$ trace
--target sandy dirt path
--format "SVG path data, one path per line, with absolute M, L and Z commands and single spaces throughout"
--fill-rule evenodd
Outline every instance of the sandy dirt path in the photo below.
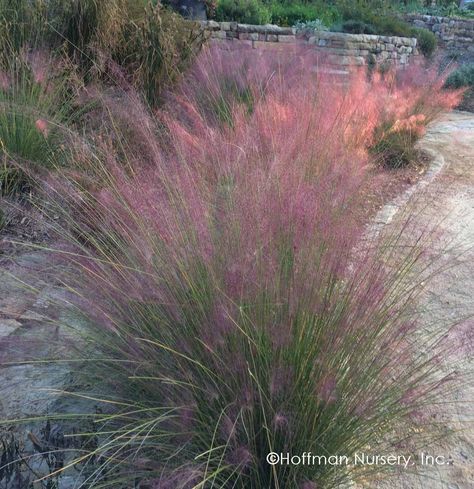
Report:
M 457 350 L 455 356 L 460 366 L 458 370 L 463 379 L 462 386 L 454 390 L 439 408 L 438 418 L 445 425 L 446 431 L 453 430 L 455 434 L 450 440 L 443 439 L 425 451 L 431 454 L 444 456 L 451 464 L 423 467 L 417 475 L 402 474 L 386 483 L 376 483 L 370 488 L 403 489 L 474 489 L 474 385 L 472 381 L 474 373 L 474 166 L 474 114 L 459 112 L 454 112 L 444 116 L 430 127 L 420 146 L 437 157 L 437 170 L 412 197 L 416 198 L 419 211 L 415 220 L 421 228 L 439 223 L 440 238 L 439 247 L 450 267 L 438 275 L 428 284 L 422 300 L 424 328 L 429 332 L 435 328 L 446 329 L 456 321 L 462 320 L 462 347 Z M 413 204 L 413 200 L 404 203 L 398 203 L 398 212 L 402 213 Z M 447 372 L 453 367 L 448 360 L 445 366 Z M 393 215 L 393 207 L 388 209 Z

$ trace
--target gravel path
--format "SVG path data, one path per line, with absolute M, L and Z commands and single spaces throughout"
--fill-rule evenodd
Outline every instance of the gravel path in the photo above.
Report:
M 452 464 L 426 467 L 416 475 L 403 474 L 398 478 L 386 483 L 376 483 L 373 488 L 400 489 L 474 489 L 474 385 L 472 381 L 474 370 L 474 196 L 474 114 L 462 112 L 454 112 L 445 116 L 430 127 L 421 144 L 422 148 L 436 155 L 436 171 L 428 177 L 414 193 L 419 211 L 416 222 L 422 228 L 439 222 L 440 237 L 439 245 L 445 259 L 453 266 L 436 276 L 427 286 L 423 299 L 425 328 L 430 331 L 434 328 L 445 329 L 455 321 L 463 320 L 463 346 L 456 354 L 461 366 L 459 370 L 464 379 L 463 386 L 455 391 L 439 409 L 439 418 L 448 430 L 455 430 L 455 435 L 448 441 L 443 440 L 425 451 L 433 455 L 442 455 L 452 460 Z M 402 197 L 398 201 L 398 212 L 402 212 L 414 203 Z M 393 207 L 387 206 L 386 212 L 393 219 Z M 452 366 L 446 364 L 446 371 Z

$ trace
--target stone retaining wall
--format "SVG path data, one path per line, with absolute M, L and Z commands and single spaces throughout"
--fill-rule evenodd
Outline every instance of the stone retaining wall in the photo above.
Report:
M 459 49 L 474 52 L 474 19 L 464 19 L 414 14 L 409 14 L 405 16 L 405 20 L 415 26 L 425 28 L 431 31 L 437 36 L 440 46 L 450 49 Z
M 321 31 L 312 32 L 308 34 L 296 33 L 295 29 L 273 25 L 250 25 L 233 22 L 223 22 L 207 21 L 200 24 L 209 32 L 211 38 L 230 42 L 237 41 L 250 45 L 254 48 L 283 48 L 288 45 L 302 44 L 311 46 L 328 56 L 328 60 L 331 64 L 340 65 L 368 65 L 385 64 L 406 65 L 419 56 L 416 39 L 399 37 L 359 34 L 351 34 Z
M 306 43 L 315 46 L 327 55 L 337 64 L 355 64 L 359 65 L 372 64 L 382 64 L 387 63 L 401 65 L 407 65 L 412 58 L 419 55 L 417 47 L 417 40 L 413 38 L 406 38 L 390 36 L 384 36 L 360 34 L 350 34 L 319 31 L 305 38 Z

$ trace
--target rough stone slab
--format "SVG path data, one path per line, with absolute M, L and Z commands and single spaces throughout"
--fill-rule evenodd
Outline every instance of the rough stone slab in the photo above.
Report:
M 1 339 L 8 336 L 14 332 L 16 330 L 21 327 L 21 323 L 13 319 L 0 319 L 0 339 Z
M 276 50 L 281 51 L 286 50 L 292 47 L 291 44 L 285 43 L 274 42 L 262 41 L 253 41 L 253 47 L 256 48 L 261 49 Z
M 261 25 L 257 25 L 241 24 L 239 23 L 236 30 L 239 32 L 252 33 L 270 33 L 280 35 L 294 35 L 294 31 L 292 28 L 280 27 L 276 25 L 271 24 Z
M 209 30 L 219 30 L 221 29 L 221 25 L 218 22 L 211 20 L 207 21 L 202 21 L 200 25 Z
M 357 49 L 353 49 L 349 50 L 348 49 L 334 48 L 328 47 L 323 51 L 331 55 L 346 56 L 360 56 L 361 52 Z
M 254 47 L 253 42 L 252 40 L 244 40 L 240 41 L 239 39 L 239 45 L 242 46 L 248 46 L 252 48 Z
M 212 31 L 211 33 L 211 37 L 217 39 L 226 39 L 227 37 L 227 35 L 226 31 Z
M 278 42 L 283 43 L 293 43 L 297 40 L 296 39 L 294 35 L 279 35 L 278 38 Z

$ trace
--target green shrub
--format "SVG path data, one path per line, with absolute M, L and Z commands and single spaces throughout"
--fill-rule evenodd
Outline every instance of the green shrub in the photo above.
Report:
M 0 0 L 0 20 L 8 32 L 8 41 L 17 52 L 24 46 L 36 46 L 40 45 L 55 48 L 65 45 L 67 51 L 69 55 L 82 62 L 92 57 L 92 47 L 99 48 L 120 42 L 117 27 L 122 27 L 124 23 L 129 22 L 129 15 L 124 15 L 133 0 L 109 0 L 105 2 L 97 0 L 50 0 L 46 3 L 42 0 Z M 148 0 L 141 0 L 143 10 Z
M 315 19 L 315 20 L 303 22 L 297 22 L 294 26 L 297 32 L 310 32 L 323 31 L 327 31 L 328 29 L 322 22 L 320 19 Z
M 132 4 L 132 0 L 109 0 L 105 2 L 97 0 L 50 0 L 46 3 L 42 0 L 0 0 L 0 33 L 7 32 L 9 48 L 13 47 L 18 53 L 24 46 L 47 46 L 54 49 L 64 46 L 68 54 L 76 61 L 90 66 L 95 57 L 95 51 L 104 49 L 111 50 L 118 43 L 122 42 L 121 35 L 124 25 L 133 19 L 132 13 L 138 9 L 144 10 L 148 0 L 141 0 Z
M 105 15 L 104 7 L 108 2 L 101 4 L 96 0 L 82 0 L 75 2 L 60 0 L 51 0 L 49 6 L 51 19 L 54 32 L 57 32 L 59 41 L 65 40 L 68 52 L 72 55 L 87 55 L 88 48 L 91 42 L 95 40 L 97 33 L 101 27 L 100 22 L 101 18 Z
M 216 10 L 216 20 L 221 21 L 235 21 L 250 24 L 266 24 L 270 22 L 271 18 L 269 10 L 262 3 L 257 0 L 220 0 Z
M 373 24 L 378 34 L 384 35 L 388 35 L 404 37 L 412 37 L 412 27 L 407 23 L 396 17 L 391 16 L 379 15 L 374 15 L 370 23 Z
M 312 21 L 317 19 L 321 20 L 323 24 L 330 25 L 337 21 L 339 17 L 338 12 L 334 6 L 329 5 L 319 2 L 300 2 L 302 1 L 289 2 L 273 1 L 268 4 L 272 23 L 280 25 L 293 25 L 299 22 L 305 22 Z
M 341 25 L 341 30 L 342 32 L 358 34 L 376 34 L 376 31 L 373 25 L 364 22 L 359 20 L 350 20 L 344 21 Z
M 435 35 L 430 31 L 426 29 L 413 27 L 407 23 L 396 17 L 390 16 L 375 16 L 371 22 L 374 27 L 377 34 L 384 35 L 388 35 L 404 37 L 414 37 L 417 39 L 420 50 L 425 56 L 430 57 L 434 52 L 437 46 L 437 40 Z
M 470 3 L 463 8 L 460 8 L 456 2 L 452 0 L 440 1 L 438 0 L 435 6 L 432 6 L 430 1 L 420 5 L 421 2 L 415 2 L 411 4 L 398 6 L 398 10 L 404 12 L 424 14 L 439 16 L 459 18 L 474 18 L 474 4 Z
M 369 23 L 376 17 L 376 11 L 372 5 L 369 5 L 369 2 L 362 0 L 337 0 L 336 3 L 338 9 L 340 13 L 341 19 L 342 21 L 349 20 L 358 20 L 363 21 Z
M 375 33 L 382 35 L 390 35 L 406 37 L 410 37 L 412 29 L 410 25 L 394 15 L 387 15 L 386 9 L 382 9 L 380 4 L 377 9 L 373 2 L 370 2 L 361 0 L 353 1 L 352 2 L 341 0 L 338 5 L 341 15 L 342 21 L 358 21 L 373 26 Z
M 431 57 L 436 49 L 437 45 L 437 39 L 435 35 L 430 31 L 426 29 L 420 28 L 412 28 L 412 36 L 416 38 L 418 42 L 418 46 L 423 55 L 427 57 Z
M 445 84 L 446 88 L 458 88 L 467 87 L 474 88 L 474 63 L 469 63 L 464 65 L 463 65 L 451 73 L 448 77 Z

